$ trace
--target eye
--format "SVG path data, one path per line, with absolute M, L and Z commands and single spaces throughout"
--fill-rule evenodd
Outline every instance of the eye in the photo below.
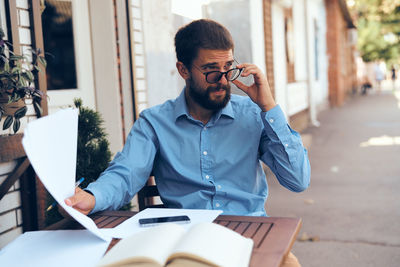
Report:
M 227 63 L 224 67 L 226 70 L 231 69 L 233 65 L 233 62 L 228 62 L 230 63 Z

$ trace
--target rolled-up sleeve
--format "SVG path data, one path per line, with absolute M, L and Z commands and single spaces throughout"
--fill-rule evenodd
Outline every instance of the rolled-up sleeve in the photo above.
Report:
M 279 105 L 266 112 L 261 112 L 261 117 L 264 127 L 263 133 L 261 138 L 260 149 L 261 160 L 271 169 L 277 178 L 280 184 L 292 191 L 296 192 L 300 192 L 304 190 L 309 186 L 310 180 L 310 165 L 307 151 L 304 147 L 299 133 L 290 128 L 284 115 Z

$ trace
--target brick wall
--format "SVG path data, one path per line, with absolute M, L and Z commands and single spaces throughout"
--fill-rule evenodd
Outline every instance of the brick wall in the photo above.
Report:
M 267 75 L 268 81 L 273 95 L 275 96 L 274 78 L 273 59 L 273 55 L 272 34 L 272 30 L 271 9 L 271 0 L 264 0 L 263 3 L 264 28 L 265 44 L 265 56 Z
M 329 100 L 331 106 L 341 106 L 344 102 L 346 98 L 346 94 L 352 89 L 354 82 L 355 74 L 355 63 L 353 55 L 354 47 L 350 44 L 348 36 L 348 31 L 347 23 L 344 18 L 338 0 L 325 0 L 327 16 L 327 48 L 329 61 L 328 72 Z
M 19 187 L 20 189 L 19 181 L 17 181 L 10 189 L 8 193 L 4 196 L 0 202 L 0 249 L 6 245 L 15 238 L 22 233 L 22 222 L 21 201 Z M 12 162 L 0 163 L 0 184 L 5 180 L 8 175 L 12 172 L 16 165 L 15 161 Z
M 22 217 L 21 200 L 19 180 L 10 189 L 8 193 L 0 200 L 0 248 L 5 246 L 23 232 L 22 226 L 23 224 Z M 30 29 L 30 14 L 28 0 L 16 0 L 16 5 L 18 32 L 20 50 L 14 52 L 26 55 L 31 58 L 32 54 L 30 50 L 32 46 L 31 30 Z M 21 119 L 21 126 L 18 133 L 22 133 L 27 123 L 32 120 L 36 120 L 36 115 L 31 100 L 26 100 L 28 109 L 27 114 L 24 118 Z M 17 164 L 17 161 L 12 161 L 10 162 L 6 162 L 0 163 L 0 184 L 5 180 L 8 175 L 12 172 Z M 1 126 L 0 131 L 0 135 L 12 134 L 12 129 L 8 129 L 4 131 Z M 3 11 L 2 12 L 2 16 L 4 16 Z M 9 24 L 7 27 L 11 27 Z

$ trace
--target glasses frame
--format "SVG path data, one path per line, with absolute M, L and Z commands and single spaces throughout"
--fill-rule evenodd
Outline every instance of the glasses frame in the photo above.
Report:
M 193 64 L 194 67 L 202 73 L 205 77 L 206 81 L 210 84 L 214 84 L 219 82 L 224 75 L 226 79 L 231 82 L 237 79 L 241 74 L 244 69 L 245 68 L 236 68 L 236 67 L 229 70 L 225 72 L 217 71 L 203 72 L 200 68 Z M 219 79 L 214 82 L 210 82 L 208 79 L 209 75 L 214 73 L 218 73 L 220 74 Z M 236 78 L 232 79 L 228 79 L 228 73 L 235 70 L 239 70 L 239 73 Z M 238 63 L 235 59 L 233 60 L 237 63 Z

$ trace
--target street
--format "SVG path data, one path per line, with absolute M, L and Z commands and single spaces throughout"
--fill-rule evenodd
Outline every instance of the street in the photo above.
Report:
M 400 266 L 400 117 L 400 87 L 393 93 L 391 81 L 385 81 L 382 92 L 371 89 L 366 96 L 358 94 L 349 97 L 341 108 L 329 108 L 321 112 L 318 118 L 321 126 L 308 128 L 302 133 L 303 141 L 308 148 L 311 165 L 311 183 L 309 188 L 301 193 L 293 193 L 280 186 L 274 177 L 268 177 L 269 189 L 269 197 L 266 208 L 269 216 L 287 216 L 302 217 L 303 225 L 292 250 L 304 267 L 369 266 L 388 267 Z

